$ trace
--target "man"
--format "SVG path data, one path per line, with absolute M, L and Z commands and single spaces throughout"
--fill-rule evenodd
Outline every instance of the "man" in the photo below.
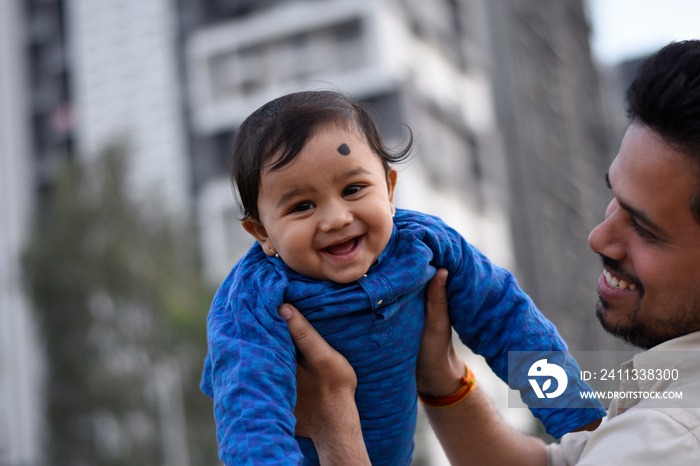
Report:
M 595 313 L 605 330 L 645 350 L 622 368 L 629 373 L 655 373 L 656 369 L 678 370 L 675 381 L 652 377 L 626 377 L 621 390 L 665 395 L 682 392 L 683 399 L 633 398 L 612 401 L 605 421 L 594 432 L 576 432 L 565 435 L 559 445 L 546 446 L 540 440 L 518 433 L 501 420 L 478 385 L 464 400 L 448 408 L 426 408 L 426 413 L 452 464 L 651 465 L 681 465 L 700 464 L 700 40 L 669 44 L 644 62 L 627 92 L 629 127 L 605 178 L 613 194 L 603 222 L 589 234 L 589 247 L 602 258 L 603 272 L 598 283 L 599 302 Z M 326 345 L 294 309 L 285 305 L 280 309 L 301 352 L 299 375 L 300 387 L 299 424 L 316 443 L 324 461 L 334 464 L 368 464 L 357 434 L 359 427 L 356 415 L 339 415 L 353 412 L 353 372 L 345 360 Z M 441 270 L 428 288 L 426 323 L 417 373 L 418 391 L 439 398 L 454 393 L 465 371 L 451 345 L 443 285 L 445 277 Z

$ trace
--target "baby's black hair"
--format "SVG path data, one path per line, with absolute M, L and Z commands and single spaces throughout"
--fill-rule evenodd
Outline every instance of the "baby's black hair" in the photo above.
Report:
M 263 168 L 268 168 L 272 170 L 280 168 L 292 162 L 299 154 L 310 136 L 323 125 L 330 124 L 346 125 L 350 128 L 355 128 L 363 134 L 371 150 L 381 159 L 385 170 L 389 169 L 390 164 L 401 162 L 407 158 L 411 149 L 413 138 L 409 128 L 409 141 L 401 150 L 394 152 L 387 148 L 383 141 L 377 124 L 366 105 L 338 91 L 324 90 L 326 91 L 305 91 L 284 95 L 265 104 L 250 115 L 241 125 L 237 133 L 230 162 L 230 178 L 237 188 L 244 218 L 260 219 L 257 204 Z

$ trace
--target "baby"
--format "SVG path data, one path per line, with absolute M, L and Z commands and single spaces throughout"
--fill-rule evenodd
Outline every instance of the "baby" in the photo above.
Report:
M 553 325 L 540 313 L 509 272 L 496 266 L 437 217 L 395 208 L 393 200 L 398 175 L 393 165 L 407 158 L 412 142 L 396 153 L 386 149 L 375 122 L 361 104 L 336 91 L 312 91 L 289 94 L 269 102 L 249 116 L 241 126 L 235 140 L 230 170 L 244 211 L 243 226 L 257 241 L 224 281 L 214 299 L 208 319 L 208 352 L 201 389 L 213 399 L 221 459 L 227 464 L 312 464 L 318 461 L 311 439 L 295 437 L 296 367 L 295 350 L 284 321 L 276 310 L 284 301 L 297 307 L 333 347 L 345 356 L 355 369 L 358 380 L 356 399 L 369 455 L 374 465 L 406 465 L 411 463 L 417 408 L 415 364 L 423 326 L 425 286 L 438 268 L 449 269 L 447 287 L 452 324 L 463 342 L 485 358 L 498 377 L 507 380 L 508 351 L 566 351 L 566 346 Z M 597 404 L 595 409 L 531 409 L 555 437 L 605 416 L 604 410 Z M 564 366 L 575 392 L 590 389 L 578 379 L 579 368 L 571 359 Z M 532 391 L 526 379 L 512 388 Z

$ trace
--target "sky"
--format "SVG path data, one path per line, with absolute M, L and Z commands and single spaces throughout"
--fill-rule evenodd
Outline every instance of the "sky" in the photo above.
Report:
M 654 51 L 672 41 L 687 39 L 700 38 L 700 0 L 587 0 L 591 14 L 592 28 L 591 44 L 594 56 L 602 64 L 611 65 L 629 58 L 635 58 Z

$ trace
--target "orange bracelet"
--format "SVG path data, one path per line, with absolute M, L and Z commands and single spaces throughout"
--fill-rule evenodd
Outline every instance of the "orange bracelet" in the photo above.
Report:
M 476 384 L 476 380 L 473 373 L 465 363 L 466 375 L 460 378 L 460 388 L 455 392 L 444 397 L 434 397 L 424 394 L 418 393 L 418 397 L 422 403 L 428 406 L 437 408 L 440 407 L 447 407 L 452 406 L 462 401 L 474 388 Z

